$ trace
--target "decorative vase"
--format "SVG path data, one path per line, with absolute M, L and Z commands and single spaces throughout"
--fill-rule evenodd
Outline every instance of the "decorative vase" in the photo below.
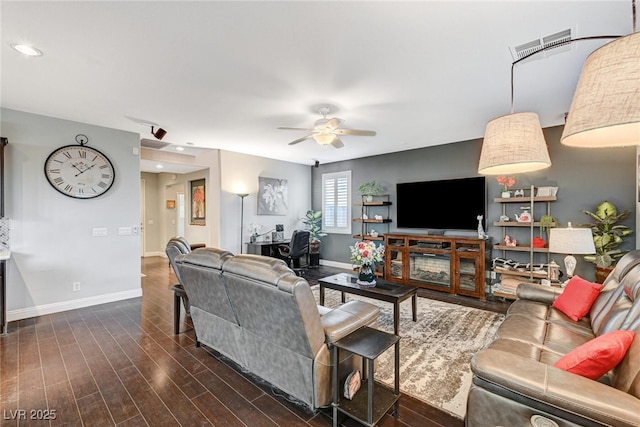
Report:
M 502 191 L 501 196 L 503 198 L 510 198 L 511 196 L 511 195 L 510 191 Z
M 364 264 L 359 267 L 357 283 L 362 286 L 368 286 L 372 287 L 376 285 L 375 276 L 372 264 Z

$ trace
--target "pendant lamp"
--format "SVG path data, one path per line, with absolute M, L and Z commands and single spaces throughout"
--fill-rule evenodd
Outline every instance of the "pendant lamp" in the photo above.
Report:
M 551 163 L 540 122 L 537 114 L 529 111 L 524 113 L 513 113 L 494 119 L 487 124 L 479 162 L 478 173 L 488 175 L 495 175 L 519 173 L 535 171 L 549 167 Z
M 640 145 L 640 31 L 611 42 L 591 53 L 585 62 L 568 115 L 561 140 L 562 144 L 575 147 L 597 148 L 623 146 Z

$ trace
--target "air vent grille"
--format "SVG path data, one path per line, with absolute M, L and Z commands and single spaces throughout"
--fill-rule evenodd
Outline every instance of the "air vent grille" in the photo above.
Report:
M 171 144 L 167 142 L 163 142 L 158 140 L 146 139 L 145 140 L 144 138 L 140 140 L 140 146 L 144 148 L 156 149 L 159 150 L 166 147 L 170 145 Z
M 539 55 L 533 55 L 522 62 L 527 62 L 531 60 L 540 59 L 555 54 L 567 51 L 571 49 L 571 45 L 570 41 L 575 35 L 575 30 L 570 28 L 523 44 L 510 48 L 511 53 L 514 61 L 519 60 L 540 50 L 546 50 Z

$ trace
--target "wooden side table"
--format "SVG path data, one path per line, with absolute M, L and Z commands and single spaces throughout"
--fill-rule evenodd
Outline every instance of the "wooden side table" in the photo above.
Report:
M 399 336 L 364 326 L 336 342 L 332 345 L 332 370 L 334 395 L 333 400 L 333 426 L 338 427 L 338 414 L 342 413 L 368 426 L 374 426 L 393 405 L 394 407 L 394 417 L 397 418 L 399 414 Z M 338 352 L 340 348 L 362 357 L 363 361 L 362 374 L 367 373 L 366 378 L 362 380 L 362 386 L 351 401 L 341 397 L 343 386 L 338 380 Z M 394 382 L 394 389 L 392 390 L 374 381 L 374 360 L 393 345 L 395 347 Z
M 170 287 L 174 292 L 174 334 L 180 334 L 180 314 L 181 310 L 180 305 L 181 305 L 181 301 L 184 302 L 186 312 L 189 314 L 188 304 L 188 300 L 186 292 L 184 288 L 181 284 L 177 284 Z

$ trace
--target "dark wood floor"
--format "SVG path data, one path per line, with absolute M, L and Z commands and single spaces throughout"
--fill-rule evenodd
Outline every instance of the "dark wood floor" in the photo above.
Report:
M 23 320 L 9 323 L 8 334 L 0 337 L 0 426 L 32 425 L 109 426 L 218 425 L 243 426 L 331 426 L 328 410 L 313 414 L 286 400 L 266 386 L 241 373 L 232 364 L 202 347 L 195 348 L 195 337 L 188 317 L 183 317 L 179 336 L 173 333 L 173 295 L 169 288 L 176 279 L 164 258 L 143 258 L 143 297 Z M 402 395 L 399 419 L 386 414 L 380 426 L 433 426 L 462 427 L 463 422 L 416 399 Z M 309 280 L 334 273 L 334 269 L 323 267 L 308 273 Z M 500 311 L 506 303 L 489 303 L 486 308 Z M 347 419 L 345 426 L 359 425 Z

